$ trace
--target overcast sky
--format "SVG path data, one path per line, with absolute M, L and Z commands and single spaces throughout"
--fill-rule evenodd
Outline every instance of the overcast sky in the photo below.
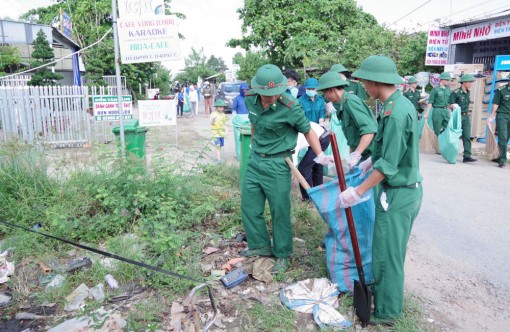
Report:
M 398 0 L 357 0 L 358 4 L 366 11 L 375 16 L 379 23 L 384 24 L 395 30 L 426 31 L 429 26 L 437 25 L 436 20 L 458 22 L 469 18 L 509 14 L 510 6 L 510 0 L 410 0 L 406 1 Z M 243 5 L 243 0 L 172 0 L 172 10 L 185 14 L 187 18 L 179 22 L 179 31 L 187 38 L 180 43 L 182 59 L 187 56 L 192 47 L 198 50 L 202 47 L 206 56 L 214 55 L 223 58 L 228 67 L 231 63 L 233 55 L 238 51 L 224 46 L 229 39 L 241 37 L 240 23 L 236 10 Z M 16 19 L 23 13 L 30 9 L 50 5 L 52 0 L 0 0 L 3 3 L 8 2 L 2 8 L 0 16 Z M 184 60 L 164 63 L 174 74 L 184 67 Z M 296 0 L 295 3 L 298 7 L 301 2 Z

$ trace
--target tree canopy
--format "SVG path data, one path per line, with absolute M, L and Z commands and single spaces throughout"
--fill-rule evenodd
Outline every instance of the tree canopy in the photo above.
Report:
M 197 82 L 199 77 L 203 79 L 217 74 L 221 74 L 215 80 L 220 82 L 225 80 L 223 73 L 227 68 L 222 58 L 211 55 L 208 59 L 204 52 L 203 48 L 197 51 L 195 48 L 191 48 L 191 53 L 185 60 L 185 66 L 184 70 L 176 75 L 174 79 L 180 82 Z
M 19 65 L 21 58 L 20 52 L 18 48 L 11 46 L 0 46 L 0 77 L 7 73 L 12 73 Z
M 372 15 L 365 13 L 359 8 L 354 0 L 313 0 L 300 2 L 285 0 L 245 0 L 243 8 L 238 10 L 239 16 L 243 23 L 241 29 L 244 36 L 240 39 L 231 39 L 227 45 L 234 47 L 239 46 L 246 50 L 258 49 L 265 54 L 270 62 L 280 66 L 289 67 L 303 67 L 303 58 L 315 58 L 320 54 L 332 52 L 341 53 L 341 46 L 347 30 L 352 26 L 357 26 L 369 28 L 378 24 Z
M 373 16 L 363 11 L 354 0 L 312 0 L 300 2 L 285 0 L 245 0 L 243 8 L 238 10 L 239 17 L 243 22 L 241 29 L 244 37 L 237 39 L 231 39 L 227 44 L 232 47 L 240 46 L 248 52 L 257 49 L 257 53 L 246 54 L 253 59 L 263 57 L 269 62 L 285 68 L 315 68 L 321 71 L 329 69 L 332 64 L 341 63 L 351 70 L 356 69 L 365 58 L 374 54 L 384 54 L 395 60 L 401 75 L 409 75 L 421 71 L 437 71 L 441 68 L 424 66 L 427 38 L 426 33 L 418 33 L 396 32 L 378 24 Z M 254 74 L 253 65 L 247 61 L 243 61 L 239 57 L 240 72 L 244 79 Z
M 54 50 L 50 46 L 46 35 L 42 29 L 40 29 L 37 34 L 37 36 L 33 44 L 33 51 L 31 55 L 32 59 L 34 59 L 30 65 L 35 68 L 50 62 L 54 60 Z M 27 83 L 30 85 L 37 86 L 56 85 L 58 80 L 60 80 L 64 77 L 49 70 L 47 66 L 39 69 L 32 75 L 31 80 Z
M 79 1 L 60 1 L 50 6 L 31 10 L 21 16 L 22 19 L 28 20 L 38 16 L 35 23 L 46 24 L 50 25 L 59 14 L 61 8 L 71 16 L 73 22 L 72 37 L 82 48 L 97 41 L 112 27 L 111 16 L 111 0 L 81 0 Z M 113 37 L 107 37 L 99 44 L 85 51 L 82 55 L 86 68 L 85 79 L 91 84 L 107 84 L 103 81 L 102 76 L 115 74 L 113 43 Z M 164 82 L 159 77 L 169 77 L 168 71 L 158 63 L 144 63 L 121 65 L 121 75 L 126 76 L 126 80 L 134 95 L 137 91 L 139 84 L 147 83 L 157 75 L 158 79 L 156 81 L 162 91 L 168 91 L 168 81 Z M 183 14 L 170 12 L 170 0 L 165 0 L 166 14 L 173 14 L 180 18 L 185 18 Z

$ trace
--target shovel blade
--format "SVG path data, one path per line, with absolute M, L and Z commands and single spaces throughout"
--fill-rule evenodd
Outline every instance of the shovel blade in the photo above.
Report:
M 361 323 L 362 327 L 366 327 L 370 321 L 371 308 L 372 300 L 372 291 L 368 288 L 366 284 L 361 284 L 358 280 L 354 280 L 354 292 L 353 296 L 355 312 Z

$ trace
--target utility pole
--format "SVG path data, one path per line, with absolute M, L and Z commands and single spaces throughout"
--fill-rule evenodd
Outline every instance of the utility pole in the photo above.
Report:
M 122 94 L 123 94 L 121 82 L 120 67 L 120 54 L 118 41 L 117 14 L 117 0 L 112 0 L 112 13 L 113 23 L 114 45 L 115 71 L 116 75 L 117 96 L 118 100 L 119 120 L 120 131 L 121 153 L 122 158 L 126 157 L 125 156 L 125 147 L 124 126 L 123 109 L 123 105 Z

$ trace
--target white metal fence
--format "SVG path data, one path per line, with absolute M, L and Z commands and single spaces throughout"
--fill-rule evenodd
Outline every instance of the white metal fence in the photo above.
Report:
M 17 76 L 13 76 L 6 78 L 4 78 L 0 79 L 0 86 L 8 86 L 15 87 L 26 86 L 31 79 L 31 75 L 15 75 Z
M 49 87 L 0 87 L 0 119 L 1 123 L 0 142 L 4 142 L 11 139 L 18 139 L 23 142 L 30 143 L 36 141 L 42 141 L 56 147 L 72 147 L 81 146 L 86 143 L 106 143 L 115 140 L 111 129 L 119 123 L 113 121 L 103 122 L 95 122 L 92 109 L 92 97 L 98 95 L 112 95 L 115 91 L 110 87 L 53 86 Z

